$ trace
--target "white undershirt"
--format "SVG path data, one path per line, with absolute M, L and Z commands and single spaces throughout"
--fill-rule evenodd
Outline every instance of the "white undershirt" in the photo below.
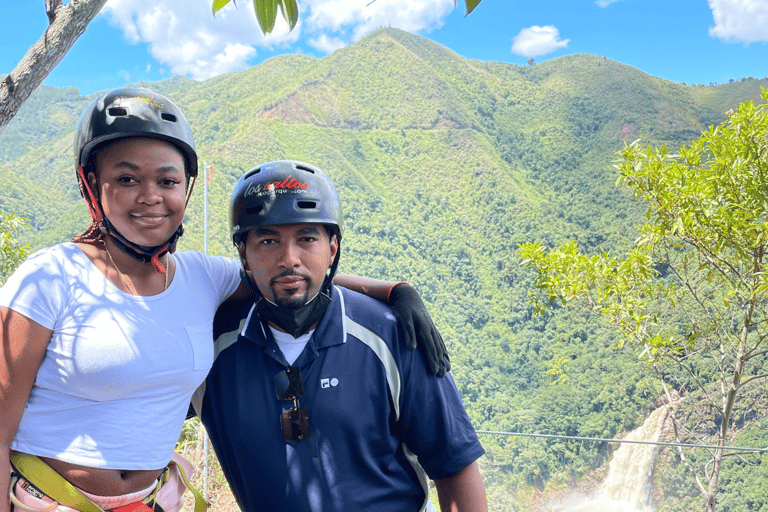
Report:
M 302 352 L 304 348 L 314 332 L 314 329 L 299 337 L 300 338 L 295 338 L 291 335 L 285 332 L 280 331 L 270 326 L 270 329 L 278 346 L 281 350 L 287 362 L 292 365 Z

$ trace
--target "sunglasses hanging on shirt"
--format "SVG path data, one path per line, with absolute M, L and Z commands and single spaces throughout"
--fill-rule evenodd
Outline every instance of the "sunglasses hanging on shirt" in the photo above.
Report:
M 299 398 L 304 397 L 304 389 L 299 366 L 291 366 L 274 376 L 274 382 L 277 399 L 283 401 L 291 401 L 295 404 L 289 409 L 284 411 L 281 415 L 281 427 L 284 441 L 301 440 L 310 437 L 310 429 L 307 408 L 299 405 Z

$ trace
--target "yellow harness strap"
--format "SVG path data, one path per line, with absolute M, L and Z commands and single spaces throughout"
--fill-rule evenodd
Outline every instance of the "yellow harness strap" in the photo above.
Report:
M 102 509 L 38 457 L 27 454 L 21 453 L 13 456 L 11 460 L 12 464 L 21 475 L 41 491 L 62 505 L 84 512 L 106 512 Z M 183 467 L 175 463 L 186 486 L 194 496 L 195 500 L 194 512 L 206 512 L 208 505 L 202 495 L 188 480 Z M 159 490 L 169 480 L 169 472 L 167 467 L 154 491 L 142 501 L 146 503 L 154 500 Z M 155 505 L 156 509 L 161 509 L 160 505 Z
M 10 459 L 13 465 L 23 477 L 44 493 L 63 505 L 84 512 L 105 512 L 38 457 L 27 454 L 17 454 Z

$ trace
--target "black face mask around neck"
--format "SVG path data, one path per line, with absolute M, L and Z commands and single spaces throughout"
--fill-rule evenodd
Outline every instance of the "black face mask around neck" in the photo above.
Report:
M 297 308 L 291 308 L 281 307 L 271 302 L 262 296 L 259 297 L 256 303 L 256 310 L 262 319 L 273 323 L 295 338 L 309 332 L 313 325 L 321 319 L 331 302 L 330 294 L 320 292 L 312 299 L 303 305 Z

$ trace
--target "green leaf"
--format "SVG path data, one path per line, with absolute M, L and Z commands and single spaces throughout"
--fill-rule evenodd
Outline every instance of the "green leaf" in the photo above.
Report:
M 298 5 L 296 0 L 280 0 L 280 4 L 282 13 L 284 18 L 289 26 L 289 31 L 294 29 L 299 17 L 299 12 Z
M 212 5 L 212 13 L 215 18 L 216 13 L 220 10 L 230 2 L 230 0 L 213 0 Z M 236 1 L 235 4 L 236 6 Z
M 254 0 L 254 7 L 259 24 L 266 38 L 271 33 L 274 28 L 277 15 L 278 5 L 279 0 Z
M 469 15 L 479 4 L 481 0 L 465 0 L 466 10 L 466 12 L 465 16 Z

